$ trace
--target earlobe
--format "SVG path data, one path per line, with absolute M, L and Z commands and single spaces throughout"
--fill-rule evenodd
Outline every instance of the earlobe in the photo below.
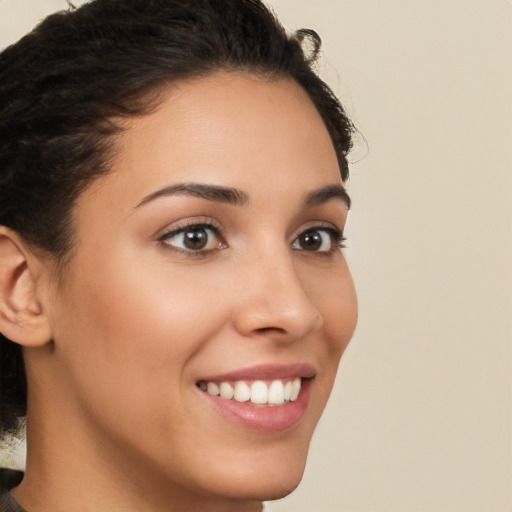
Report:
M 37 295 L 37 283 L 31 263 L 28 250 L 19 235 L 6 227 L 0 225 L 0 332 L 10 340 L 24 346 L 31 347 L 41 346 L 51 341 L 51 329 Z

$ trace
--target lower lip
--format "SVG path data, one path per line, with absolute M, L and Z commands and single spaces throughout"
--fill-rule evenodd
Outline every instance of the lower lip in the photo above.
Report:
M 309 392 L 312 382 L 309 378 L 302 381 L 301 390 L 298 397 L 295 401 L 279 406 L 265 406 L 265 407 L 250 405 L 249 403 L 223 399 L 219 396 L 214 395 L 201 391 L 202 395 L 211 402 L 216 409 L 225 416 L 247 428 L 258 431 L 267 432 L 280 432 L 291 428 L 300 423 L 306 412 L 309 401 Z

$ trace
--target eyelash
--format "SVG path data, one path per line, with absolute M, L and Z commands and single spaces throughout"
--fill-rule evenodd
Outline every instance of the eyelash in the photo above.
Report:
M 213 251 L 228 247 L 221 234 L 221 229 L 216 225 L 209 221 L 202 221 L 200 222 L 188 222 L 178 226 L 158 237 L 157 242 L 165 246 L 169 249 L 186 255 L 192 257 L 204 257 Z M 176 247 L 169 243 L 169 240 L 178 235 L 194 230 L 208 230 L 213 231 L 215 235 L 220 241 L 223 247 L 218 246 L 212 249 L 185 249 Z M 310 252 L 320 256 L 327 256 L 337 251 L 346 247 L 344 243 L 346 239 L 341 231 L 331 226 L 321 225 L 313 225 L 301 231 L 293 240 L 292 245 L 296 244 L 300 237 L 314 232 L 326 232 L 329 236 L 331 240 L 331 246 L 328 250 L 320 251 L 308 251 L 307 249 L 295 248 L 306 253 Z

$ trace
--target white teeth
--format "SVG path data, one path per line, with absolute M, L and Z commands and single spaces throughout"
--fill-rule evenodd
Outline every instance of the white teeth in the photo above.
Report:
M 272 382 L 272 383 L 268 391 L 268 403 L 271 404 L 280 405 L 284 403 L 284 386 L 281 380 L 276 380 Z
M 298 397 L 301 387 L 301 380 L 300 378 L 296 378 L 292 383 L 291 390 L 290 401 L 295 401 Z
M 256 404 L 266 404 L 268 401 L 268 389 L 266 384 L 262 381 L 254 381 L 251 387 L 251 403 Z
M 291 381 L 288 381 L 284 386 L 284 400 L 286 401 L 290 401 L 291 392 L 291 388 L 292 384 Z
M 248 401 L 251 397 L 251 390 L 247 384 L 243 381 L 237 381 L 235 385 L 234 395 L 234 399 L 239 402 L 244 402 Z
M 250 402 L 256 405 L 282 405 L 291 401 L 295 401 L 298 397 L 301 389 L 302 378 L 298 377 L 291 381 L 275 380 L 268 384 L 260 379 L 249 384 L 245 381 L 227 382 L 222 382 L 218 383 L 201 381 L 197 386 L 202 390 L 212 395 L 219 396 L 224 399 L 229 400 L 233 399 L 239 402 Z
M 207 392 L 213 395 L 219 395 L 220 393 L 219 387 L 216 383 L 212 382 L 209 382 L 206 387 Z
M 227 382 L 222 382 L 220 385 L 220 396 L 224 399 L 232 399 L 234 395 L 234 391 L 232 386 Z

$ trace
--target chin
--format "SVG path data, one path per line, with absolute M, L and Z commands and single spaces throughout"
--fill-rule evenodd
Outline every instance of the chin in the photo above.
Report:
M 278 486 L 274 483 L 264 494 L 264 496 L 259 498 L 262 501 L 268 501 L 277 500 L 285 497 L 292 493 L 298 486 L 302 480 L 303 472 L 302 472 L 299 477 L 293 480 L 288 480 L 284 482 L 280 482 Z
M 217 480 L 214 485 L 217 493 L 234 498 L 246 500 L 266 501 L 279 499 L 288 495 L 296 489 L 302 480 L 305 468 L 307 456 L 307 450 L 297 448 L 291 453 L 284 453 L 279 450 L 273 453 L 267 452 L 264 457 L 256 458 L 240 454 L 237 464 L 230 467 L 228 472 L 224 466 L 217 476 Z M 263 454 L 266 449 L 262 449 Z
M 259 481 L 256 477 L 250 482 L 245 481 L 241 483 L 237 478 L 238 485 L 226 491 L 225 496 L 230 496 L 241 500 L 266 501 L 278 500 L 287 496 L 297 488 L 302 479 L 303 471 L 292 475 L 283 473 L 279 478 L 274 478 L 270 479 L 264 478 Z

